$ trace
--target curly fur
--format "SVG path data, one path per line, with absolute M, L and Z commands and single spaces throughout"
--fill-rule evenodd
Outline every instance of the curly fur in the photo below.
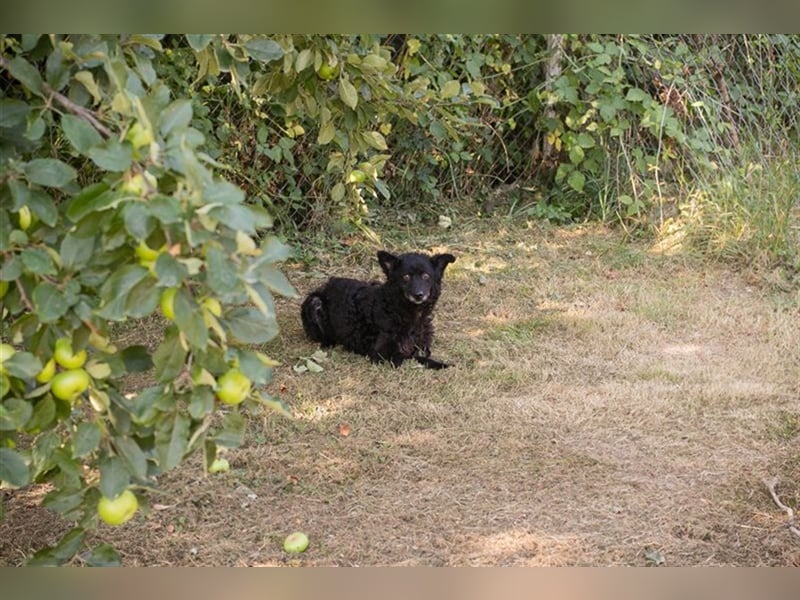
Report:
M 385 283 L 367 282 L 344 278 L 331 278 L 325 285 L 310 293 L 301 306 L 301 316 L 305 332 L 310 339 L 327 348 L 340 344 L 348 350 L 368 357 L 374 362 L 388 361 L 395 367 L 400 366 L 404 360 L 412 358 L 429 368 L 440 369 L 450 365 L 430 358 L 433 334 L 432 313 L 440 294 L 443 274 L 447 265 L 456 259 L 452 254 L 427 255 L 418 253 L 410 253 L 397 256 L 381 250 L 376 256 L 386 277 Z

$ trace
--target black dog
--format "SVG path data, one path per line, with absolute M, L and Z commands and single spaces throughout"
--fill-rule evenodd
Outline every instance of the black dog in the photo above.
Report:
M 368 283 L 352 279 L 332 278 L 322 287 L 310 293 L 303 302 L 301 312 L 304 329 L 308 337 L 327 349 L 339 343 L 348 350 L 368 357 L 374 362 L 389 361 L 397 368 L 406 359 L 413 358 L 428 368 L 441 369 L 450 365 L 430 358 L 433 333 L 432 313 L 440 293 L 443 274 L 447 265 L 456 259 L 450 254 L 439 254 L 432 256 L 416 253 L 395 255 L 380 250 L 376 255 L 387 279 L 385 283 Z

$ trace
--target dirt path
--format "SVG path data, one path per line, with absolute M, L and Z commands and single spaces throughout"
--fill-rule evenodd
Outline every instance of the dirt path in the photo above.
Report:
M 771 500 L 761 479 L 778 475 L 781 500 L 797 509 L 800 499 L 800 294 L 773 294 L 730 267 L 648 254 L 645 247 L 623 245 L 606 230 L 514 230 L 462 232 L 435 246 L 438 232 L 417 239 L 417 248 L 455 253 L 460 259 L 449 268 L 439 309 L 434 354 L 459 366 L 439 373 L 408 366 L 395 371 L 339 351 L 324 360 L 322 373 L 294 373 L 290 367 L 316 349 L 304 340 L 297 317 L 298 301 L 280 302 L 282 337 L 269 350 L 285 363 L 275 376 L 282 396 L 297 414 L 294 421 L 271 415 L 256 418 L 246 447 L 229 453 L 232 471 L 207 479 L 196 465 L 163 479 L 163 488 L 174 491 L 149 515 L 118 531 L 104 530 L 130 565 L 789 565 L 800 566 L 800 540 L 785 527 L 786 516 Z M 0 527 L 0 556 L 6 564 L 17 564 L 33 536 L 53 536 L 62 525 L 41 511 L 27 508 L 32 492 L 16 494 Z M 293 271 L 292 278 L 303 293 L 334 272 L 377 277 L 369 256 L 351 256 L 324 258 L 313 272 Z M 313 542 L 302 556 L 290 559 L 279 549 L 283 537 L 293 529 L 305 530 Z

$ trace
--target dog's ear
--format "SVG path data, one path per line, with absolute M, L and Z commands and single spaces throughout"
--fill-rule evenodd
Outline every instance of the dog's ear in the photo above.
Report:
M 438 254 L 433 256 L 431 260 L 434 265 L 436 272 L 441 275 L 444 271 L 447 265 L 455 261 L 457 259 L 453 255 L 448 253 L 449 254 Z
M 383 271 L 386 275 L 388 277 L 391 272 L 396 266 L 398 261 L 398 257 L 388 252 L 384 251 L 378 251 L 377 256 L 378 260 Z

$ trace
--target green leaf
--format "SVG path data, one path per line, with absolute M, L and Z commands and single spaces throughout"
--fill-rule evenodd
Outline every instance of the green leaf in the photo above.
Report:
M 127 231 L 134 237 L 141 240 L 146 239 L 150 234 L 155 226 L 154 221 L 149 213 L 148 206 L 141 202 L 127 202 L 122 211 L 124 224 Z
M 440 95 L 442 99 L 448 99 L 457 96 L 459 93 L 461 88 L 460 84 L 458 80 L 450 80 L 443 85 L 441 89 Z
M 104 543 L 91 550 L 93 551 L 85 558 L 86 566 L 95 567 L 116 567 L 121 565 L 121 558 L 117 551 L 109 543 Z
M 5 400 L 0 407 L 0 431 L 16 431 L 21 430 L 30 418 L 33 412 L 33 408 L 30 402 L 17 398 L 12 397 Z
M 228 312 L 224 321 L 233 337 L 239 341 L 245 343 L 251 343 L 256 344 L 265 343 L 272 339 L 278 332 L 278 328 L 275 319 L 266 317 L 255 308 L 239 307 Z
M 42 282 L 34 290 L 32 296 L 33 303 L 40 321 L 44 323 L 51 323 L 56 321 L 64 315 L 69 308 L 67 301 L 63 293 L 54 285 L 47 282 Z
M 97 183 L 86 187 L 79 193 L 68 203 L 66 211 L 67 216 L 72 222 L 76 223 L 87 214 L 106 206 L 114 200 L 114 195 L 111 193 L 105 194 L 109 189 L 108 185 L 104 183 Z
M 100 477 L 100 482 L 99 487 L 102 495 L 110 499 L 114 499 L 129 487 L 130 483 L 130 475 L 127 466 L 121 457 L 117 456 L 108 456 L 101 460 L 99 465 Z
M 68 270 L 76 270 L 83 267 L 89 262 L 93 255 L 95 247 L 96 237 L 78 237 L 68 233 L 63 239 L 60 248 L 60 254 L 63 267 Z
M 94 452 L 99 446 L 101 439 L 101 429 L 95 422 L 83 422 L 78 425 L 72 439 L 73 447 L 72 458 L 83 458 Z
M 165 335 L 165 337 L 153 355 L 153 361 L 155 365 L 155 370 L 154 375 L 157 381 L 161 383 L 167 383 L 173 381 L 183 369 L 186 358 L 186 351 L 182 345 L 176 328 L 170 328 Z
M 160 468 L 162 472 L 168 471 L 178 465 L 182 460 L 188 447 L 188 440 L 191 421 L 187 416 L 178 413 L 171 419 L 165 418 L 157 424 L 155 434 L 156 451 L 158 455 Z
M 208 330 L 198 306 L 195 300 L 185 288 L 181 288 L 175 296 L 174 303 L 175 323 L 185 336 L 190 345 L 203 350 L 208 345 Z
M 111 320 L 119 321 L 124 319 L 127 315 L 129 293 L 140 281 L 149 275 L 149 270 L 137 264 L 124 266 L 116 270 L 102 286 L 100 292 L 100 296 L 105 302 L 97 312 L 99 316 Z
M 314 54 L 311 48 L 306 48 L 299 52 L 296 58 L 294 67 L 297 72 L 301 72 L 307 68 L 312 64 L 314 59 Z
M 142 318 L 152 313 L 158 305 L 161 293 L 161 290 L 157 287 L 154 279 L 150 277 L 145 277 L 129 290 L 126 298 L 124 311 L 126 316 L 136 318 Z
M 282 48 L 273 40 L 262 38 L 253 38 L 244 43 L 244 47 L 248 54 L 253 58 L 261 62 L 269 62 L 277 60 L 283 57 L 284 53 Z
M 261 255 L 259 258 L 259 263 L 272 263 L 284 260 L 292 256 L 293 252 L 291 247 L 279 241 L 279 239 L 274 236 L 268 236 L 261 245 Z
M 294 416 L 289 408 L 284 401 L 276 397 L 270 397 L 263 394 L 259 394 L 258 401 L 261 404 L 272 410 L 281 414 L 289 418 L 294 418 Z M 316 364 L 311 361 L 311 363 Z
M 168 252 L 161 252 L 156 260 L 155 264 L 156 274 L 158 277 L 158 285 L 162 287 L 178 287 L 188 275 L 186 267 Z
M 569 158 L 572 164 L 576 165 L 580 164 L 583 160 L 585 155 L 583 149 L 580 145 L 573 145 L 569 151 Z
M 24 171 L 27 178 L 32 183 L 47 187 L 62 188 L 77 178 L 77 173 L 74 168 L 56 159 L 48 158 L 39 158 L 29 161 L 24 167 Z
M 187 127 L 191 122 L 193 113 L 190 99 L 179 99 L 171 103 L 162 111 L 160 119 L 160 131 L 162 135 L 166 137 L 171 131 Z
M 581 147 L 585 149 L 589 149 L 595 147 L 595 141 L 591 134 L 583 132 L 578 134 L 577 138 L 577 142 Z
M 243 416 L 238 413 L 230 413 L 224 417 L 222 424 L 222 428 L 213 436 L 213 440 L 217 445 L 230 448 L 240 447 L 243 442 L 246 429 L 246 422 Z
M 28 465 L 19 453 L 9 448 L 0 447 L 0 481 L 4 481 L 15 487 L 20 487 L 26 485 L 30 482 L 30 475 Z
M 31 418 L 25 425 L 25 430 L 32 433 L 37 433 L 48 428 L 56 416 L 56 403 L 52 396 L 46 395 L 38 400 L 35 404 Z
M 127 436 L 114 438 L 113 442 L 114 446 L 118 452 L 127 463 L 128 471 L 135 477 L 141 480 L 145 479 L 147 475 L 147 459 L 138 444 L 131 438 Z
M 226 253 L 222 250 L 212 246 L 207 252 L 206 258 L 207 282 L 210 288 L 219 296 L 223 298 L 234 290 L 239 283 L 239 278 L 235 270 L 235 266 L 231 263 Z
M 149 370 L 153 367 L 153 361 L 147 348 L 142 345 L 134 345 L 125 348 L 120 353 L 120 357 L 123 361 L 125 366 L 126 372 L 130 373 L 145 372 Z
M 102 169 L 113 172 L 122 172 L 127 170 L 131 165 L 133 161 L 133 147 L 128 141 L 122 142 L 115 138 L 110 138 L 105 144 L 93 147 L 88 151 L 88 156 L 96 165 Z
M 292 298 L 298 297 L 297 292 L 282 272 L 272 267 L 263 267 L 258 269 L 258 273 L 261 281 L 274 293 L 285 297 Z
M 30 273 L 37 275 L 55 275 L 57 272 L 52 258 L 48 252 L 43 249 L 35 248 L 27 248 L 20 253 L 20 258 L 25 269 Z
M 29 566 L 60 566 L 75 556 L 83 545 L 86 533 L 83 529 L 78 527 L 71 530 L 65 535 L 56 546 L 38 551 L 34 555 L 26 564 Z
M 388 149 L 388 147 L 384 137 L 380 132 L 373 131 L 363 133 L 363 137 L 366 142 L 372 147 L 378 150 L 383 151 Z
M 3 367 L 11 376 L 24 379 L 29 379 L 34 377 L 42 370 L 42 364 L 40 360 L 30 352 L 25 351 L 21 352 L 17 352 L 3 363 Z
M 28 204 L 31 210 L 39 217 L 42 222 L 51 227 L 56 224 L 58 217 L 58 211 L 54 202 L 50 195 L 43 190 L 39 189 L 34 189 L 29 191 Z
M 567 180 L 568 185 L 573 189 L 578 192 L 582 192 L 584 187 L 585 181 L 585 176 L 579 171 L 576 170 L 571 172 Z
M 358 94 L 356 89 L 350 81 L 346 79 L 340 79 L 339 84 L 339 96 L 343 103 L 355 111 L 358 101 Z
M 626 97 L 626 100 L 632 102 L 643 102 L 646 100 L 652 99 L 649 94 L 643 90 L 638 88 L 633 87 L 628 90 Z
M 214 394 L 209 386 L 201 385 L 203 386 L 195 386 L 192 390 L 190 399 L 188 405 L 188 411 L 191 417 L 196 420 L 200 420 L 210 413 L 214 411 Z
M 65 114 L 61 120 L 62 128 L 67 139 L 80 154 L 86 155 L 93 146 L 100 146 L 103 142 L 103 138 L 91 124 L 85 120 L 79 117 L 69 114 Z
M 178 200 L 172 196 L 156 195 L 150 199 L 146 206 L 149 214 L 162 223 L 167 225 L 177 223 L 181 221 L 183 216 L 183 210 Z
M 214 36 L 213 34 L 186 34 L 186 38 L 191 48 L 197 52 L 202 50 L 213 40 Z
M 8 98 L 2 98 L 0 101 L 0 127 L 7 128 L 12 128 L 21 125 L 26 122 L 26 119 L 32 108 L 26 103 L 20 100 Z
M 61 515 L 67 519 L 77 519 L 81 517 L 83 512 L 82 507 L 84 499 L 84 490 L 71 489 L 55 489 L 46 494 L 42 502 L 42 506 Z
M 336 128 L 332 120 L 330 120 L 321 127 L 318 135 L 317 142 L 321 145 L 325 145 L 329 143 L 335 138 Z
M 245 199 L 245 195 L 241 188 L 227 181 L 222 181 L 218 180 L 209 183 L 204 187 L 203 194 L 204 201 L 209 204 L 240 205 Z
M 22 57 L 16 57 L 7 63 L 7 69 L 11 75 L 36 95 L 41 96 L 43 95 L 42 85 L 43 83 L 40 73 L 34 66 Z

